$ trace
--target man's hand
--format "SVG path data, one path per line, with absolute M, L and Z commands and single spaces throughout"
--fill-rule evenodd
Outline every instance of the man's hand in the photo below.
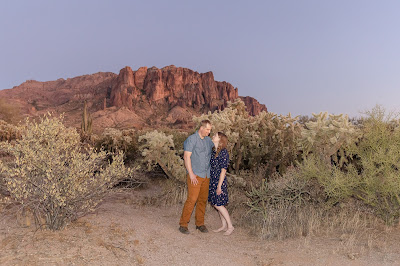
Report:
M 189 175 L 191 182 L 192 185 L 197 185 L 199 183 L 197 179 L 197 176 L 195 174 L 191 175 L 189 173 Z
M 193 172 L 191 164 L 191 156 L 192 152 L 184 151 L 184 160 L 185 166 L 189 174 L 189 175 L 191 182 L 192 185 L 197 185 L 199 183 L 197 179 L 197 177 Z

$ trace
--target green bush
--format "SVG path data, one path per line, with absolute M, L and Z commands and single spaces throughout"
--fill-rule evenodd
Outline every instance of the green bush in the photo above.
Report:
M 10 141 L 15 140 L 21 137 L 21 133 L 19 128 L 18 127 L 8 123 L 6 121 L 2 120 L 0 120 L 0 142 L 3 141 Z
M 125 162 L 131 162 L 135 161 L 139 152 L 138 149 L 138 138 L 137 133 L 134 129 L 122 130 L 117 129 L 113 128 L 106 128 L 94 143 L 97 148 L 105 150 L 111 153 L 114 153 L 119 151 L 123 151 L 125 155 Z
M 303 130 L 302 147 L 307 155 L 304 160 L 299 166 L 302 178 L 315 179 L 322 187 L 326 196 L 327 202 L 331 204 L 342 203 L 351 197 L 356 198 L 368 206 L 381 218 L 388 224 L 393 224 L 398 222 L 400 215 L 400 134 L 399 120 L 392 114 L 387 115 L 382 107 L 378 106 L 370 111 L 366 112 L 366 116 L 359 123 L 359 129 L 348 123 L 348 119 L 341 116 L 331 116 L 328 120 L 326 114 L 316 115 L 317 121 L 306 123 L 307 128 Z M 332 160 L 337 163 L 332 164 Z
M 319 156 L 311 155 L 304 159 L 298 167 L 300 175 L 302 179 L 314 181 L 321 187 L 324 197 L 324 201 L 330 206 L 346 201 L 353 196 L 359 185 L 360 180 L 357 169 L 352 165 L 347 167 L 346 171 L 343 171 L 339 166 L 328 164 Z
M 72 128 L 66 128 L 62 123 L 62 118 L 53 118 L 46 116 L 37 123 L 28 121 L 22 129 L 22 138 L 13 143 L 4 142 L 0 144 L 0 149 L 14 157 L 11 163 L 0 162 L 0 177 L 5 180 L 6 189 L 10 195 L 10 201 L 21 204 L 23 208 L 28 209 L 32 212 L 40 226 L 46 226 L 52 230 L 57 230 L 62 228 L 69 222 L 94 210 L 112 186 L 121 179 L 130 175 L 131 171 L 124 166 L 122 153 L 112 155 L 104 151 L 97 152 L 92 148 L 82 147 L 79 134 Z
M 362 122 L 362 127 L 363 135 L 358 144 L 352 146 L 351 153 L 357 154 L 357 166 L 359 170 L 360 182 L 359 186 L 354 194 L 365 203 L 373 208 L 377 215 L 384 219 L 389 224 L 397 223 L 400 216 L 400 133 L 399 121 L 396 116 L 392 114 L 386 114 L 384 108 L 377 106 L 368 112 Z

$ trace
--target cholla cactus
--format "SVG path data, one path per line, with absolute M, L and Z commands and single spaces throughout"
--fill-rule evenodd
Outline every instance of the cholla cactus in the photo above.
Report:
M 19 128 L 2 120 L 0 120 L 0 141 L 9 141 L 17 139 L 21 137 L 21 133 Z
M 166 174 L 171 178 L 175 179 L 179 181 L 186 182 L 186 171 L 184 165 L 183 159 L 179 156 L 178 156 L 174 146 L 173 139 L 173 135 L 167 135 L 162 132 L 158 132 L 157 130 L 155 130 L 147 133 L 139 137 L 140 149 L 142 151 L 142 155 L 147 162 L 149 170 L 157 164 L 159 164 Z
M 273 173 L 276 167 L 279 167 L 280 172 L 284 172 L 287 166 L 292 165 L 297 158 L 298 149 L 297 144 L 301 134 L 301 125 L 296 123 L 297 117 L 292 117 L 290 113 L 285 116 L 272 113 L 261 113 L 260 115 L 254 118 L 253 125 L 258 136 L 251 148 L 255 151 L 253 155 L 254 161 L 253 166 L 263 161 L 268 161 L 268 172 Z
M 347 115 L 339 114 L 341 115 L 333 115 L 326 112 L 321 112 L 320 114 L 312 114 L 317 121 L 310 121 L 305 124 L 307 126 L 301 131 L 302 138 L 300 144 L 301 148 L 305 155 L 312 153 L 318 156 L 321 156 L 324 161 L 328 164 L 330 164 L 331 158 L 341 166 L 347 162 L 347 155 L 345 153 L 345 149 L 356 142 L 360 138 L 361 134 L 360 130 L 350 123 Z
M 125 152 L 125 153 L 130 149 L 131 145 L 135 145 L 136 144 L 136 140 L 135 135 L 136 133 L 134 129 L 124 130 L 120 130 L 113 128 L 106 128 L 103 132 L 98 142 L 101 147 L 109 151 L 113 152 L 121 150 Z
M 242 100 L 238 99 L 235 102 L 231 103 L 222 111 L 217 111 L 193 118 L 198 124 L 201 120 L 208 119 L 213 123 L 213 132 L 223 131 L 227 136 L 229 141 L 228 149 L 231 159 L 232 167 L 237 174 L 240 169 L 247 168 L 254 168 L 261 164 L 267 164 L 267 174 L 274 172 L 277 166 L 284 167 L 291 164 L 296 158 L 297 150 L 297 140 L 300 135 L 301 126 L 296 122 L 296 117 L 277 115 L 273 113 L 262 112 L 258 115 L 253 117 L 248 114 Z
M 22 130 L 22 138 L 13 143 L 4 142 L 0 144 L 0 150 L 13 156 L 14 160 L 8 164 L 0 161 L 0 177 L 5 179 L 6 190 L 10 193 L 11 200 L 31 210 L 35 216 L 37 221 L 45 220 L 45 224 L 39 224 L 40 226 L 44 225 L 53 230 L 61 229 L 70 221 L 89 212 L 94 210 L 111 187 L 122 179 L 131 175 L 131 170 L 124 166 L 122 152 L 112 156 L 112 164 L 107 161 L 108 154 L 104 151 L 96 152 L 91 148 L 83 148 L 80 142 L 80 137 L 74 128 L 66 128 L 62 123 L 62 118 L 52 118 L 48 115 L 41 119 L 39 123 L 27 121 Z
M 213 125 L 212 134 L 220 131 L 225 133 L 228 138 L 229 142 L 227 147 L 230 157 L 231 162 L 231 166 L 238 172 L 239 169 L 242 162 L 243 157 L 246 152 L 245 145 L 247 133 L 247 128 L 249 124 L 250 115 L 247 113 L 246 108 L 244 102 L 238 99 L 234 102 L 228 102 L 228 106 L 222 111 L 216 111 L 213 113 L 210 112 L 197 117 L 193 116 L 193 121 L 199 124 L 203 120 L 207 119 L 211 121 L 212 125 Z

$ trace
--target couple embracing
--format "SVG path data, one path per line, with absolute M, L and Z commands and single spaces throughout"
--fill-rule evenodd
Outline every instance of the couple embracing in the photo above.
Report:
M 188 225 L 190 217 L 196 205 L 195 220 L 196 229 L 204 233 L 209 232 L 204 224 L 204 219 L 207 200 L 218 211 L 222 224 L 221 228 L 212 231 L 216 232 L 225 231 L 223 235 L 230 235 L 234 229 L 228 212 L 225 206 L 228 202 L 228 196 L 226 174 L 229 162 L 229 157 L 227 149 L 227 136 L 221 132 L 215 133 L 212 138 L 209 137 L 212 127 L 210 120 L 203 120 L 200 125 L 200 129 L 186 139 L 184 143 L 184 161 L 188 174 L 187 173 L 188 196 L 183 208 L 181 217 L 179 231 L 185 234 L 189 234 Z

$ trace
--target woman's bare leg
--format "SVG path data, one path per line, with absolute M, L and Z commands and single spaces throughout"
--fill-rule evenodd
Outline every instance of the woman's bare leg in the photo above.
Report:
M 229 235 L 233 232 L 234 228 L 231 221 L 229 214 L 225 206 L 215 206 L 215 207 L 219 212 L 225 220 L 227 225 L 227 231 L 223 234 L 225 235 Z
M 227 224 L 225 219 L 222 215 L 220 211 L 217 210 L 219 209 L 216 209 L 220 217 L 222 223 L 222 227 L 221 227 L 218 229 L 212 231 L 215 232 L 226 231 L 227 229 Z

